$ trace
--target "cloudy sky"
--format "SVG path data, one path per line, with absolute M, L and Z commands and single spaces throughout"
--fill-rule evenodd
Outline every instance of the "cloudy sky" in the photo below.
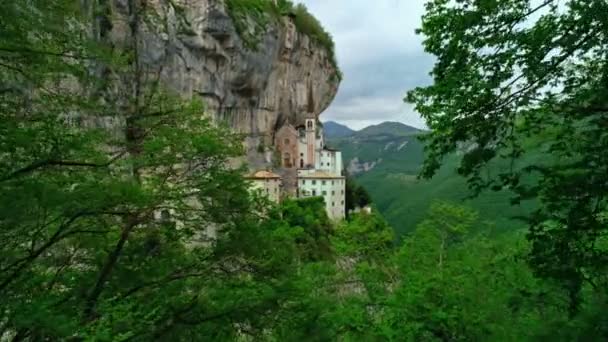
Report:
M 332 105 L 321 116 L 322 121 L 333 120 L 346 125 L 354 129 L 358 129 L 385 121 L 398 121 L 423 129 L 424 123 L 410 105 L 404 103 L 403 99 L 407 90 L 419 85 L 424 85 L 430 82 L 429 73 L 433 64 L 432 57 L 424 53 L 421 44 L 421 38 L 414 33 L 415 28 L 419 28 L 425 0 L 301 0 L 322 23 L 327 30 L 333 35 L 336 45 L 339 64 L 344 74 L 344 78 L 337 96 Z

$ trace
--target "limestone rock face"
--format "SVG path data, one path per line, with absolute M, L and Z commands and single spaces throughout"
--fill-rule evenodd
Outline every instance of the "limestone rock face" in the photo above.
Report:
M 159 70 L 163 83 L 186 98 L 200 97 L 206 103 L 208 112 L 218 121 L 227 122 L 236 132 L 248 134 L 247 144 L 251 151 L 261 145 L 272 146 L 274 133 L 287 122 L 296 125 L 304 123 L 307 108 L 307 93 L 310 84 L 314 89 L 316 115 L 324 111 L 333 100 L 339 85 L 336 68 L 332 64 L 328 51 L 314 43 L 307 36 L 297 32 L 292 18 L 285 16 L 280 23 L 270 21 L 265 31 L 256 33 L 259 41 L 256 48 L 248 48 L 237 32 L 222 0 L 147 0 L 148 11 L 155 13 L 146 20 L 140 46 L 142 62 L 152 70 Z M 117 42 L 124 38 L 129 19 L 126 0 L 113 0 L 112 39 Z

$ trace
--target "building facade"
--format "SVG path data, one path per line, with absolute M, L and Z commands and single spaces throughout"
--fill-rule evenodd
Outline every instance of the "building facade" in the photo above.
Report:
M 315 169 L 318 170 L 327 172 L 336 175 L 342 175 L 343 165 L 342 156 L 341 152 L 337 150 L 325 147 L 318 150 L 318 157 L 316 161 Z
M 332 174 L 327 172 L 312 169 L 308 170 L 298 170 L 298 198 L 319 197 L 323 197 L 326 207 L 327 214 L 331 220 L 340 220 L 345 218 L 345 177 Z
M 346 181 L 343 175 L 343 166 L 342 155 L 340 151 L 326 147 L 324 139 L 323 128 L 318 122 L 314 109 L 313 86 L 309 86 L 308 103 L 304 124 L 295 127 L 289 123 L 280 128 L 275 135 L 275 145 L 280 161 L 285 184 L 284 191 L 299 198 L 316 197 L 323 197 L 328 215 L 332 220 L 340 220 L 345 218 L 345 197 Z M 260 186 L 272 196 L 274 189 L 263 188 L 262 184 L 268 184 L 263 182 Z
M 279 152 L 280 162 L 281 167 L 289 169 L 293 168 L 297 168 L 299 161 L 300 139 L 297 131 L 292 125 L 288 124 L 280 128 L 275 135 L 275 146 Z
M 252 182 L 252 190 L 256 191 L 260 191 L 263 195 L 267 195 L 268 199 L 276 203 L 280 203 L 281 193 L 281 177 L 278 175 L 269 171 L 259 171 L 245 178 Z

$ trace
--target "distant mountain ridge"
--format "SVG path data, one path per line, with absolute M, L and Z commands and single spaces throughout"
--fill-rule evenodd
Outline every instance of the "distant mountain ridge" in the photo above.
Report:
M 331 139 L 342 138 L 355 135 L 360 136 L 376 136 L 380 135 L 387 136 L 409 136 L 421 133 L 425 131 L 399 122 L 391 122 L 389 121 L 374 125 L 369 126 L 357 131 L 346 126 L 333 121 L 323 122 L 324 132 L 327 139 Z
M 399 122 L 384 122 L 376 125 L 369 126 L 357 132 L 358 135 L 364 135 L 368 136 L 375 135 L 381 135 L 404 136 L 409 136 L 419 134 L 425 131 Z
M 323 127 L 324 131 L 326 137 L 331 138 L 338 138 L 347 136 L 352 135 L 355 131 L 344 125 L 337 123 L 333 121 L 328 121 L 323 123 Z
M 423 218 L 432 201 L 439 200 L 468 205 L 479 211 L 482 219 L 494 222 L 497 231 L 520 228 L 522 224 L 510 218 L 527 214 L 534 205 L 525 202 L 520 207 L 508 205 L 511 194 L 507 191 L 489 192 L 470 200 L 466 181 L 455 172 L 459 165 L 461 156 L 456 152 L 444 159 L 444 165 L 432 180 L 417 179 L 424 160 L 424 143 L 419 140 L 420 136 L 429 132 L 396 122 L 386 122 L 376 125 L 370 126 L 347 136 L 337 137 L 326 136 L 328 145 L 342 151 L 344 163 L 350 175 L 355 177 L 360 185 L 364 186 L 372 197 L 375 205 L 395 229 L 398 235 L 410 233 Z

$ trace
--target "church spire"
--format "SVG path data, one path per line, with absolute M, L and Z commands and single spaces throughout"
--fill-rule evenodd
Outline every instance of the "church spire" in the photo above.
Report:
M 307 154 L 307 158 L 306 167 L 314 168 L 316 164 L 315 160 L 316 140 L 316 123 L 317 119 L 315 113 L 314 97 L 312 85 L 312 81 L 310 80 L 308 90 L 308 98 L 306 120 L 306 134 Z
M 316 113 L 315 112 L 314 93 L 313 92 L 312 80 L 310 81 L 309 82 L 308 90 L 308 94 L 307 113 L 311 116 L 312 116 Z

